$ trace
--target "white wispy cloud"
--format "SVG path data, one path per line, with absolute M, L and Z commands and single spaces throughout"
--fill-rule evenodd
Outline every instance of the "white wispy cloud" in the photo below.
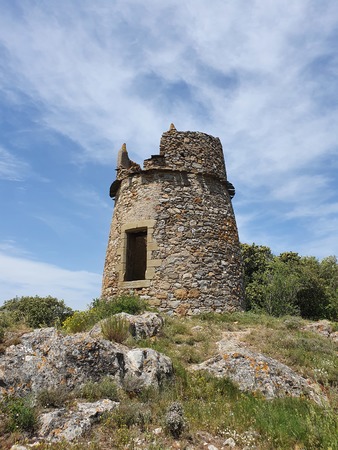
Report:
M 5 254 L 17 257 L 21 257 L 28 258 L 31 256 L 29 252 L 25 249 L 19 247 L 16 241 L 12 239 L 10 239 L 6 240 L 0 241 L 0 252 L 4 253 Z
M 38 213 L 31 213 L 32 217 L 33 217 L 48 227 L 56 235 L 60 237 L 80 232 L 81 228 L 80 224 L 76 223 L 72 219 L 69 215 L 64 215 L 60 214 L 58 215 L 49 210 L 47 211 L 41 211 Z
M 326 38 L 335 25 L 331 3 L 317 15 L 317 9 L 307 1 L 298 2 L 285 11 L 284 2 L 252 2 L 243 15 L 246 4 L 239 1 L 235 6 L 229 3 L 217 1 L 211 6 L 201 2 L 184 5 L 176 1 L 170 1 L 164 6 L 152 1 L 142 2 L 117 2 L 108 6 L 101 3 L 98 8 L 92 8 L 86 1 L 78 14 L 72 5 L 64 4 L 65 8 L 31 8 L 22 6 L 24 21 L 3 16 L 2 37 L 11 57 L 12 64 L 20 75 L 20 87 L 39 97 L 46 106 L 45 120 L 51 126 L 80 142 L 90 158 L 105 158 L 109 145 L 129 136 L 143 145 L 156 138 L 164 120 L 157 119 L 163 112 L 166 125 L 169 119 L 167 110 L 183 125 L 203 126 L 206 117 L 197 117 L 193 108 L 198 101 L 208 115 L 208 126 L 233 143 L 239 133 L 253 141 L 251 152 L 265 161 L 266 166 L 282 162 L 287 156 L 296 166 L 304 158 L 314 157 L 334 141 L 332 134 L 327 132 L 336 117 L 315 116 L 314 105 L 310 95 L 318 83 L 312 78 L 306 81 L 305 70 L 323 52 L 327 53 Z M 191 94 L 190 102 L 178 93 L 173 102 L 168 92 L 167 105 L 164 99 L 165 91 L 172 83 L 185 82 Z M 239 165 L 248 159 L 249 150 L 241 148 L 236 157 Z M 147 98 L 142 97 L 142 89 L 133 89 L 135 85 L 147 90 Z M 94 30 L 105 14 L 105 19 L 94 35 Z M 233 78 L 237 82 L 230 89 L 227 85 Z M 312 137 L 323 143 L 318 148 Z M 139 148 L 138 152 L 143 155 L 148 150 Z M 153 83 L 155 74 L 159 84 Z M 309 149 L 308 140 L 314 143 Z M 146 13 L 139 17 L 137 11 Z M 257 139 L 262 147 L 257 149 Z
M 336 231 L 338 226 L 337 214 L 331 215 L 332 214 L 325 215 L 320 216 L 319 214 L 315 217 L 309 217 L 306 222 L 307 227 L 312 231 L 307 240 L 299 245 L 298 252 L 301 254 L 310 256 L 315 255 L 319 258 L 323 258 L 332 255 L 337 255 L 338 241 L 338 236 Z M 313 209 L 317 209 L 315 205 Z
M 0 179 L 12 181 L 22 181 L 27 175 L 30 171 L 29 165 L 24 161 L 16 157 L 4 148 L 0 146 Z
M 101 285 L 101 275 L 95 273 L 84 271 L 70 271 L 54 265 L 32 260 L 22 257 L 10 255 L 0 251 L 0 304 L 9 299 L 26 295 L 53 296 L 60 299 L 64 299 L 67 305 L 75 309 L 83 309 L 95 298 L 99 297 Z
M 107 201 L 102 198 L 102 194 L 97 192 L 94 188 L 87 187 L 82 185 L 70 186 L 65 186 L 60 189 L 62 195 L 68 199 L 70 199 L 76 204 L 82 207 L 83 210 L 85 211 L 92 208 L 100 210 L 107 209 L 112 210 L 112 206 L 111 202 Z M 108 198 L 108 195 L 107 196 L 104 198 Z M 108 193 L 108 188 L 106 192 Z
M 134 0 L 109 2 L 84 0 L 80 2 L 36 3 L 33 7 L 27 3 L 18 4 L 20 15 L 4 10 L 0 18 L 0 38 L 7 64 L 1 83 L 8 89 L 8 78 L 16 81 L 10 85 L 17 102 L 21 93 L 38 100 L 43 124 L 65 135 L 80 145 L 74 161 L 107 163 L 114 164 L 112 156 L 126 140 L 132 157 L 140 160 L 157 151 L 160 133 L 173 120 L 178 129 L 196 129 L 219 136 L 223 143 L 229 176 L 241 193 L 240 213 L 245 227 L 242 234 L 248 237 L 260 212 L 269 207 L 273 216 L 282 208 L 280 221 L 310 217 L 314 203 L 324 221 L 329 219 L 335 210 L 335 201 L 327 192 L 333 181 L 326 173 L 326 160 L 335 158 L 338 152 L 338 104 L 333 100 L 338 88 L 338 59 L 336 55 L 338 20 L 338 3 L 332 0 L 300 0 L 286 5 L 284 0 L 223 1 L 217 0 L 207 3 L 203 0 L 169 0 L 164 3 L 153 0 Z M 243 210 L 263 195 L 266 201 L 254 213 Z M 87 201 L 95 201 L 95 195 Z
M 329 184 L 330 180 L 328 177 L 321 175 L 313 175 L 315 176 L 301 174 L 297 176 L 295 173 L 295 177 L 275 186 L 271 191 L 271 195 L 274 199 L 291 204 L 294 203 L 299 203 L 306 204 L 308 200 L 320 199 L 321 201 L 330 196 Z
M 311 218 L 326 218 L 328 221 L 333 219 L 331 217 L 338 215 L 338 202 L 330 203 L 324 203 L 317 201 L 318 202 L 303 206 L 299 206 L 293 209 L 288 213 L 286 217 L 289 218 L 306 217 Z

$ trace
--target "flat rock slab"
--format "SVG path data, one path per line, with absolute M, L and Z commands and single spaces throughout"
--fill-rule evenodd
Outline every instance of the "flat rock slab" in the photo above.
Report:
M 23 335 L 19 344 L 8 347 L 4 354 L 0 355 L 0 397 L 6 394 L 25 395 L 29 393 L 36 393 L 44 389 L 53 389 L 62 386 L 70 390 L 80 386 L 88 381 L 99 381 L 104 377 L 109 376 L 119 384 L 126 376 L 137 378 L 141 386 L 158 386 L 162 380 L 172 377 L 173 371 L 172 362 L 168 357 L 152 349 L 140 348 L 130 349 L 126 346 L 98 338 L 91 337 L 88 333 L 79 333 L 72 335 L 65 335 L 53 328 L 43 328 Z
M 333 330 L 332 324 L 327 320 L 319 320 L 321 321 L 314 322 L 306 325 L 302 327 L 302 330 L 306 331 L 310 331 L 321 335 L 325 337 L 330 338 L 333 342 L 337 342 L 338 344 L 338 332 Z
M 75 410 L 67 410 L 64 408 L 59 409 L 43 414 L 39 418 L 40 425 L 39 432 L 39 438 L 53 442 L 63 441 L 61 440 L 72 441 L 78 438 L 91 428 L 91 427 L 100 417 L 104 412 L 108 412 L 114 410 L 119 406 L 119 402 L 114 402 L 108 399 L 104 399 L 93 403 L 77 403 Z
M 327 403 L 327 399 L 321 390 L 319 385 L 302 377 L 287 366 L 271 358 L 248 349 L 237 341 L 237 337 L 232 340 L 228 338 L 218 342 L 219 354 L 202 363 L 191 366 L 191 370 L 204 370 L 217 377 L 226 377 L 232 380 L 242 391 L 259 392 L 268 399 L 290 396 L 295 397 L 305 396 L 322 405 Z

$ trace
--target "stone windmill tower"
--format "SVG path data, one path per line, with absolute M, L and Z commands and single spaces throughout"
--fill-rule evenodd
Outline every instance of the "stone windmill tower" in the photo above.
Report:
M 103 298 L 130 292 L 143 296 L 162 311 L 190 314 L 209 311 L 218 312 L 241 309 L 243 305 L 243 287 L 241 257 L 237 229 L 231 199 L 234 194 L 234 187 L 227 179 L 222 147 L 219 139 L 201 132 L 178 132 L 172 124 L 170 130 L 162 135 L 159 154 L 145 160 L 143 168 L 130 160 L 124 143 L 118 155 L 117 176 L 110 189 L 110 196 L 115 199 L 115 207 L 111 226 L 104 270 L 102 293 Z

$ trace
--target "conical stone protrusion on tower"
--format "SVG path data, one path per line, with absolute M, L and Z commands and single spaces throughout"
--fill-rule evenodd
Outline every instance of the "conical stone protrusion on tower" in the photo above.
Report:
M 168 132 L 163 133 L 160 144 L 160 153 L 144 161 L 143 169 L 130 160 L 124 143 L 118 155 L 117 178 L 112 185 L 110 192 L 115 199 L 115 205 L 108 244 L 103 278 L 102 297 L 106 298 L 130 292 L 141 295 L 160 310 L 185 314 L 193 314 L 210 311 L 222 312 L 242 309 L 244 300 L 241 255 L 236 223 L 231 201 L 234 194 L 234 187 L 227 179 L 222 146 L 219 139 L 200 132 L 179 132 L 172 123 Z
M 127 147 L 126 149 L 126 144 L 124 143 L 118 153 L 117 164 L 118 169 L 121 168 L 129 169 L 131 165 L 131 162 L 128 156 Z

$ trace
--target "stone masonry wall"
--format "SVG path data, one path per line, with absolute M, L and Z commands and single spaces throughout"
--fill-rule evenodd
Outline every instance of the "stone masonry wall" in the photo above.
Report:
M 117 294 L 133 292 L 143 296 L 152 304 L 161 310 L 173 313 L 192 314 L 207 311 L 241 310 L 243 303 L 243 290 L 241 257 L 237 229 L 230 197 L 228 191 L 222 148 L 219 139 L 200 133 L 178 132 L 174 129 L 164 134 L 161 141 L 160 154 L 146 160 L 143 169 L 120 172 L 121 183 L 116 194 L 115 207 L 109 239 L 103 281 L 102 297 L 109 297 Z M 125 259 L 125 230 L 144 227 L 148 230 L 146 280 L 124 281 Z
M 222 147 L 221 143 L 219 139 L 201 132 L 179 132 L 175 130 L 175 132 L 170 131 L 163 133 L 160 144 L 160 155 L 164 156 L 167 167 L 173 170 L 185 170 L 191 173 L 198 173 L 211 174 L 222 179 L 226 178 L 226 172 Z

